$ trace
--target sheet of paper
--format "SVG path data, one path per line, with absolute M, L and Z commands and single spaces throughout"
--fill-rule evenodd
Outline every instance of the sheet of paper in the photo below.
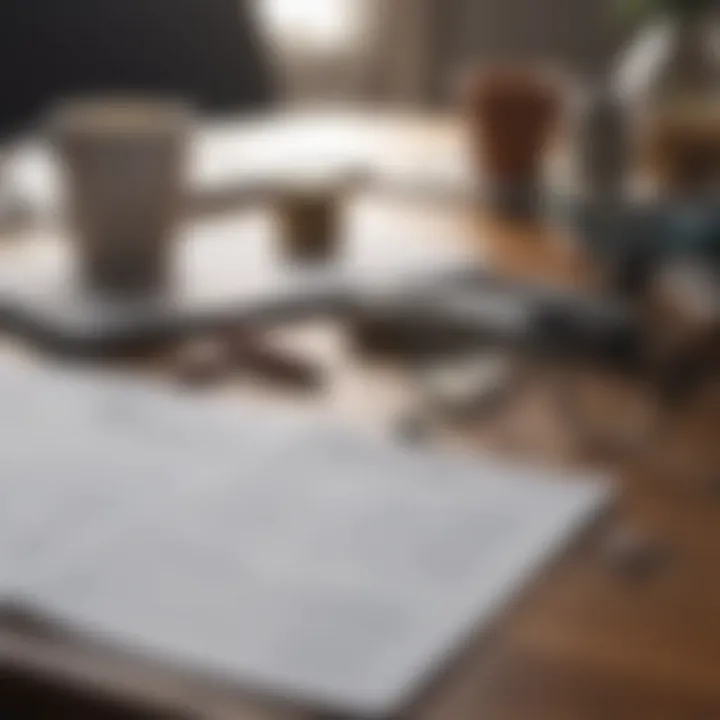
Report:
M 6 428 L 0 448 L 0 592 L 92 639 L 169 664 L 279 695 L 359 715 L 386 715 L 406 702 L 475 628 L 484 626 L 608 501 L 608 485 L 589 478 L 569 478 L 503 461 L 404 449 L 319 423 L 281 420 L 263 406 L 240 406 L 236 412 L 180 398 L 145 384 L 75 375 L 0 372 L 0 405 Z
M 155 505 L 162 507 L 180 487 L 207 484 L 225 472 L 246 473 L 276 453 L 279 447 L 303 435 L 297 420 L 273 413 L 259 404 L 247 403 L 232 408 L 175 394 L 149 382 L 68 371 L 31 370 L 18 366 L 1 366 L 0 371 L 0 555 L 0 594 L 13 594 L 31 580 L 72 561 L 80 551 L 92 547 L 127 524 L 129 518 L 140 509 L 147 511 Z M 231 466 L 215 460 L 231 448 L 233 461 Z

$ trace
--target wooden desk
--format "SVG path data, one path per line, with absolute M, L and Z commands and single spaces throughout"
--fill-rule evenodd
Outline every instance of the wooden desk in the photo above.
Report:
M 720 577 L 715 571 L 720 560 L 720 489 L 693 487 L 680 476 L 670 482 L 657 468 L 652 447 L 648 455 L 619 468 L 622 495 L 617 513 L 620 520 L 628 520 L 664 538 L 673 550 L 669 564 L 654 576 L 638 582 L 608 570 L 598 551 L 597 538 L 589 537 L 535 584 L 490 632 L 477 641 L 419 701 L 409 716 L 423 720 L 608 720 L 701 720 L 720 717 Z M 62 636 L 15 622 L 0 635 L 0 666 L 28 668 L 86 692 L 132 699 L 123 717 L 136 717 L 131 708 L 160 708 L 171 717 L 246 720 L 294 720 L 313 716 L 308 712 L 249 697 L 236 689 L 222 688 L 136 663 L 117 655 L 98 652 Z M 391 200 L 368 197 L 359 202 L 357 211 L 364 219 L 398 223 L 399 228 L 442 216 L 463 241 L 476 247 L 479 258 L 509 272 L 582 283 L 587 276 L 587 266 L 549 229 L 508 227 L 484 217 L 471 208 L 449 203 L 433 207 L 406 199 Z M 239 148 L 251 146 L 257 158 L 268 152 L 274 159 L 277 148 L 308 147 L 301 138 L 333 131 L 339 145 L 362 149 L 368 158 L 375 152 L 381 165 L 394 158 L 431 157 L 435 148 L 455 153 L 459 142 L 456 126 L 447 121 L 345 119 L 338 117 L 318 121 L 315 132 L 308 118 L 227 131 L 223 141 L 238 154 L 225 151 L 222 172 L 230 172 L 230 158 L 250 162 Z M 322 335 L 331 339 L 327 352 L 339 372 L 328 402 L 332 410 L 378 422 L 396 401 L 383 371 L 361 363 L 343 348 L 342 332 L 331 328 Z M 719 433 L 700 407 L 677 418 L 677 446 L 710 457 Z M 542 432 L 552 423 L 552 418 L 541 414 L 537 427 Z M 469 430 L 465 439 L 484 447 L 486 442 Z M 26 697 L 40 697 L 37 686 L 24 686 Z M 86 716 L 103 717 L 95 707 Z M 35 717 L 51 717 L 47 708 Z M 62 717 L 80 717 L 74 709 Z

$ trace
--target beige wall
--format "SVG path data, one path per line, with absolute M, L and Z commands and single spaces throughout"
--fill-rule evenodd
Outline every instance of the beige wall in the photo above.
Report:
M 608 65 L 619 44 L 619 28 L 607 14 L 615 0 L 355 0 L 364 9 L 367 25 L 358 46 L 337 49 L 328 55 L 321 53 L 316 57 L 294 53 L 290 47 L 283 50 L 289 95 L 299 99 L 366 99 L 385 102 L 442 104 L 452 98 L 462 69 L 475 62 L 501 58 L 543 58 L 556 61 L 581 74 L 596 74 Z
M 545 58 L 559 62 L 580 74 L 595 75 L 603 70 L 616 52 L 621 40 L 621 31 L 616 19 L 611 15 L 613 0 L 430 0 L 434 5 L 435 48 L 433 61 L 434 71 L 431 81 L 431 93 L 436 99 L 447 94 L 453 74 L 468 63 L 477 60 L 514 57 Z

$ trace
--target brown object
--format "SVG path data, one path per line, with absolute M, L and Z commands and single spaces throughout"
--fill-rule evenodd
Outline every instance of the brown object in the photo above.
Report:
M 698 720 L 720 718 L 720 613 L 720 577 L 716 571 L 720 541 L 720 507 L 704 493 L 679 495 L 664 490 L 654 469 L 636 461 L 613 469 L 621 492 L 618 512 L 633 525 L 652 528 L 681 560 L 655 582 L 637 588 L 616 580 L 598 557 L 595 543 L 579 543 L 499 617 L 490 635 L 468 640 L 467 650 L 403 717 L 409 720 Z M 134 658 L 83 645 L 78 639 L 40 637 L 5 624 L 0 629 L 0 662 L 5 667 L 33 669 L 57 681 L 56 687 L 83 688 L 97 696 L 128 694 L 136 698 L 173 698 L 172 706 L 187 707 L 189 717 L 234 720 L 311 720 L 317 713 L 254 697 L 241 689 L 182 673 L 174 673 Z M 481 260 L 497 270 L 539 280 L 580 285 L 589 277 L 587 266 L 548 227 L 512 225 L 482 216 L 475 210 L 460 206 L 451 209 L 459 224 L 474 228 L 474 244 L 482 249 Z M 426 157 L 458 142 L 457 130 L 436 120 L 408 117 L 389 126 L 383 117 L 317 117 L 318 132 L 338 131 L 368 144 L 368 154 L 383 160 L 394 151 Z M 347 393 L 341 399 L 318 393 L 325 409 L 339 410 L 372 427 L 397 411 L 398 382 L 374 365 L 357 369 L 357 359 L 332 355 L 332 366 L 342 370 Z M 391 237 L 428 222 L 429 208 L 404 201 L 370 198 L 358 212 L 357 223 L 383 228 Z M 304 118 L 263 125 L 263 143 L 271 166 L 279 143 L 302 152 L 310 120 Z M 686 431 L 676 437 L 679 445 L 704 430 L 709 439 L 713 431 L 707 420 L 684 414 L 676 419 Z M 257 120 L 246 126 L 238 125 L 236 148 L 257 148 Z M 26 714 L 21 703 L 6 712 L 7 717 L 76 718 L 74 713 Z M 546 436 L 547 415 L 532 414 L 526 432 Z M 456 439 L 481 451 L 488 449 L 487 438 L 473 433 Z M 712 456 L 718 443 L 693 443 L 695 455 Z M 453 233 L 437 234 L 438 243 L 453 242 Z M 10 693 L 0 686 L 0 709 Z M 649 448 L 650 456 L 663 450 L 660 442 Z M 29 699 L 33 703 L 44 690 L 40 685 Z M 6 343 L 6 355 L 20 348 Z M 297 144 L 288 143 L 296 132 Z
M 558 78 L 549 72 L 522 66 L 501 66 L 475 72 L 470 78 L 466 92 L 466 100 L 469 131 L 480 177 L 485 179 L 491 191 L 500 192 L 510 191 L 521 192 L 525 188 L 536 188 L 540 182 L 544 158 L 560 116 L 562 97 Z
M 667 566 L 670 559 L 670 553 L 667 547 L 657 538 L 650 533 L 630 527 L 619 527 L 611 531 L 605 540 L 602 549 L 604 558 L 610 569 L 616 572 L 628 580 L 639 581 L 650 579 Z
M 281 228 L 283 253 L 287 259 L 299 261 L 312 261 L 327 260 L 333 256 L 339 244 L 341 203 L 341 190 L 331 184 L 315 183 L 310 182 L 286 187 L 278 193 L 275 204 Z
M 235 368 L 255 374 L 269 381 L 304 390 L 314 390 L 322 386 L 324 379 L 322 369 L 317 365 L 286 349 L 278 347 L 264 337 L 262 333 L 258 333 L 248 330 L 238 330 L 225 338 L 228 354 Z
M 715 191 L 720 187 L 720 107 L 679 107 L 659 113 L 649 119 L 644 136 L 645 152 L 651 169 L 661 190 L 674 194 L 680 194 Z
M 51 138 L 64 170 L 71 222 L 76 233 L 79 264 L 83 281 L 95 289 L 112 293 L 144 292 L 160 290 L 169 280 L 171 243 L 182 210 L 185 152 L 190 119 L 182 107 L 173 104 L 119 99 L 74 102 L 59 108 L 49 122 Z

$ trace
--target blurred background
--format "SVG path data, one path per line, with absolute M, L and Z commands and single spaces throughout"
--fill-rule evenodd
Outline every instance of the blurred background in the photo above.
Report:
M 263 29 L 279 56 L 291 97 L 298 100 L 364 100 L 421 107 L 446 105 L 456 99 L 457 78 L 470 65 L 489 60 L 523 59 L 533 62 L 539 58 L 559 63 L 587 78 L 595 78 L 607 70 L 629 29 L 616 19 L 612 3 L 601 0 L 588 0 L 582 3 L 557 0 L 541 3 L 518 0 L 506 3 L 420 0 L 396 0 L 392 2 L 352 0 L 311 3 L 274 1 L 257 3 Z
M 487 718 L 720 718 L 717 550 L 720 541 L 718 387 L 720 323 L 720 15 L 715 0 L 1 0 L 0 5 L 0 323 L 2 368 L 77 367 L 87 379 L 118 372 L 158 383 L 189 400 L 211 399 L 238 412 L 248 398 L 375 434 L 412 451 L 443 448 L 520 463 L 541 487 L 550 472 L 570 473 L 568 485 L 583 486 L 589 472 L 615 478 L 616 508 L 598 533 L 541 583 L 523 611 L 491 626 L 500 634 L 491 654 L 477 653 L 411 716 L 452 720 Z M 11 697 L 20 717 L 131 717 L 93 689 L 94 677 L 115 700 L 174 696 L 183 683 L 99 659 L 76 639 L 49 633 L 0 598 L 0 700 Z M 73 435 L 68 447 L 94 446 L 97 431 L 117 437 L 116 418 L 90 422 L 74 392 L 54 394 L 32 381 L 14 393 L 12 379 L 0 388 L 0 418 L 20 433 L 17 417 L 58 417 L 51 439 Z M 0 520 L 20 534 L 0 535 L 0 555 L 61 544 L 81 522 L 19 522 L 0 491 Z M 195 697 L 216 702 L 217 717 L 269 718 L 229 696 L 194 687 Z M 83 513 L 104 519 L 109 508 L 92 494 Z M 0 483 L 16 444 L 0 441 Z M 95 453 L 92 479 L 114 463 Z M 34 449 L 36 427 L 16 447 Z

